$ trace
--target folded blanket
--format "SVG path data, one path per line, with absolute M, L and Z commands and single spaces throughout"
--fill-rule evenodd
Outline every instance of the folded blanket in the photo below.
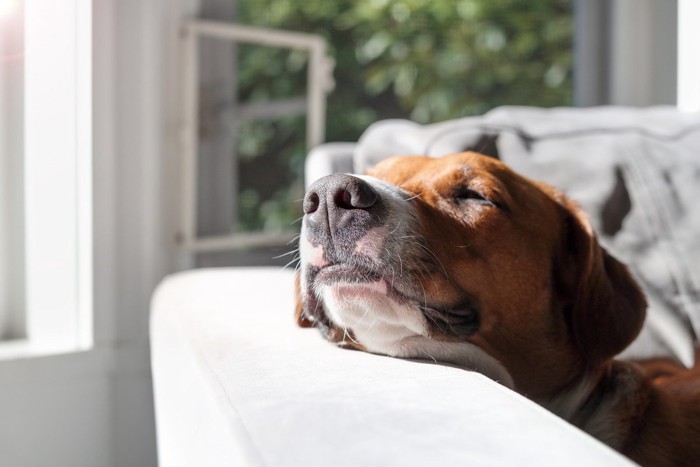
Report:
M 471 150 L 496 157 L 524 175 L 556 186 L 581 205 L 589 215 L 603 245 L 617 257 L 628 264 L 647 295 L 650 305 L 646 324 L 638 339 L 624 353 L 624 357 L 635 358 L 664 355 L 674 357 L 687 365 L 692 365 L 700 331 L 700 161 L 700 114 L 687 114 L 670 107 L 658 107 L 645 109 L 610 107 L 580 109 L 572 108 L 543 109 L 519 107 L 500 107 L 482 116 L 465 118 L 424 126 L 401 120 L 389 120 L 376 123 L 365 132 L 355 149 L 353 171 L 360 173 L 384 158 L 394 155 L 424 154 L 437 157 L 446 154 Z

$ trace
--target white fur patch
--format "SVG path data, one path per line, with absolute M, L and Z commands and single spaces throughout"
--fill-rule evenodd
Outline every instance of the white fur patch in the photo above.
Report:
M 321 295 L 330 319 L 341 328 L 351 330 L 356 340 L 371 352 L 385 354 L 392 349 L 395 343 L 406 337 L 425 334 L 427 330 L 427 324 L 424 317 L 417 308 L 401 304 L 387 296 L 387 285 L 383 280 L 377 283 L 355 284 L 347 284 L 341 283 L 322 287 Z
M 300 252 L 303 262 L 308 265 L 318 267 L 323 267 L 329 264 L 325 257 L 323 248 L 321 245 L 317 246 L 312 245 L 307 239 L 302 228 L 302 234 L 300 238 Z

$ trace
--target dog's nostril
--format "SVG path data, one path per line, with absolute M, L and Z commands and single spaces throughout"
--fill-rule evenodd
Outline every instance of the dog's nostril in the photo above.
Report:
M 360 179 L 354 177 L 343 187 L 337 187 L 333 197 L 333 202 L 336 207 L 347 210 L 358 209 L 368 209 L 376 203 L 378 196 L 369 184 Z
M 353 202 L 353 198 L 350 192 L 345 189 L 341 189 L 335 194 L 334 201 L 335 205 L 343 209 L 354 209 Z
M 303 204 L 303 210 L 305 214 L 311 214 L 317 211 L 319 207 L 320 201 L 318 194 L 315 192 L 309 192 L 305 198 Z

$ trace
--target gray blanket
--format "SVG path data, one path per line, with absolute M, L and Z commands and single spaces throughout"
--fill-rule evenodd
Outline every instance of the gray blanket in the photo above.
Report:
M 670 107 L 642 109 L 605 107 L 585 109 L 541 109 L 517 107 L 501 107 L 479 117 L 471 117 L 425 126 L 402 120 L 382 121 L 368 128 L 355 149 L 353 170 L 359 174 L 383 158 L 393 155 L 425 154 L 435 156 L 471 150 L 497 157 L 522 174 L 558 187 L 579 203 L 589 215 L 603 245 L 620 259 L 627 263 L 646 292 L 650 305 L 647 322 L 641 335 L 625 353 L 625 357 L 636 358 L 660 355 L 673 356 L 688 366 L 692 364 L 700 330 L 700 114 L 683 114 Z

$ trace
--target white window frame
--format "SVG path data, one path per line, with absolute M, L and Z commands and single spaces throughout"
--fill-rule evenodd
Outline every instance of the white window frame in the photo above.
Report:
M 25 0 L 24 5 L 24 241 L 25 335 L 23 339 L 0 342 L 0 357 L 11 357 L 90 349 L 93 342 L 92 149 L 92 2 L 88 0 Z
M 182 249 L 189 252 L 219 251 L 279 245 L 294 240 L 296 232 L 251 232 L 201 237 L 197 235 L 197 189 L 199 102 L 198 46 L 200 38 L 213 38 L 238 43 L 247 43 L 279 48 L 305 50 L 309 53 L 307 92 L 306 98 L 273 101 L 260 104 L 241 105 L 235 118 L 249 121 L 307 112 L 307 149 L 324 142 L 326 109 L 326 95 L 333 87 L 332 73 L 335 62 L 326 54 L 325 40 L 319 35 L 246 26 L 232 23 L 200 20 L 191 20 L 184 25 L 183 85 L 184 91 L 183 104 L 182 182 L 181 216 L 179 242 Z

